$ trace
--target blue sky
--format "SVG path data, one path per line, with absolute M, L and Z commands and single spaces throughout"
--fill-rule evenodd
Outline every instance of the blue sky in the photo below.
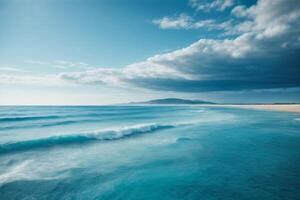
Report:
M 62 60 L 70 60 L 76 62 L 85 62 L 98 66 L 121 67 L 139 61 L 146 59 L 154 54 L 162 52 L 166 50 L 180 48 L 193 42 L 199 38 L 197 34 L 178 31 L 170 33 L 161 30 L 152 24 L 152 19 L 168 14 L 172 14 L 184 9 L 185 10 L 189 9 L 185 1 L 179 1 L 175 5 L 174 1 L 166 1 L 166 3 L 159 3 L 162 1 L 141 1 L 137 0 L 125 1 L 91 1 L 77 0 L 71 1 L 45 0 L 19 1 L 10 0 L 1 2 L 0 10 L 1 26 L 5 31 L 1 33 L 1 60 L 5 60 L 4 64 L 9 65 L 13 64 L 18 65 L 23 64 L 23 60 L 39 60 L 43 61 Z M 33 65 L 25 65 L 29 68 Z
M 235 0 L 111 0 L 0 0 L 0 79 L 0 104 L 106 104 L 168 97 L 199 98 L 220 102 L 289 102 L 300 101 L 299 89 L 300 83 L 299 49 L 300 45 L 300 3 L 295 0 L 279 0 L 274 3 L 270 0 L 249 1 Z

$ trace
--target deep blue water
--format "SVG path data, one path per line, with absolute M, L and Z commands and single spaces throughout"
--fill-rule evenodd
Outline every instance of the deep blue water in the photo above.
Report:
M 85 199 L 99 199 L 103 200 L 126 199 L 169 200 L 184 199 L 222 199 L 255 199 L 259 200 L 272 199 L 300 199 L 300 115 L 290 113 L 201 106 L 141 106 L 33 107 L 0 107 L 0 200 L 17 199 Z

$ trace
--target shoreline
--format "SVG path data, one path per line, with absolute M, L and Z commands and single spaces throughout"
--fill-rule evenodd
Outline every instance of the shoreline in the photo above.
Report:
M 254 105 L 248 104 L 238 104 L 234 105 L 234 104 L 229 105 L 223 104 L 217 104 L 215 105 L 210 105 L 208 106 L 217 107 L 228 107 L 239 108 L 252 109 L 265 110 L 276 111 L 287 112 L 296 113 L 300 113 L 300 104 L 260 104 Z

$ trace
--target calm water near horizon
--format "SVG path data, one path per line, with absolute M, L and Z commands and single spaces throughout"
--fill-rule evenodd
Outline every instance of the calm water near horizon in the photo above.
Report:
M 223 199 L 261 199 L 284 199 L 291 200 L 300 199 L 300 115 L 294 113 L 201 106 L 125 106 L 0 106 L 0 200 L 19 199 L 99 199 L 103 200 L 122 199 L 171 200 L 178 199 Z

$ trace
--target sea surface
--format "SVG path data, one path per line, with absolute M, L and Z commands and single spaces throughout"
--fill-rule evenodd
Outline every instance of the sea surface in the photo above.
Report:
M 231 108 L 196 106 L 122 106 L 16 106 L 0 107 L 0 200 L 34 199 L 65 200 L 88 200 L 92 199 L 107 200 L 210 200 L 244 199 L 271 200 L 293 200 L 300 199 L 300 115 L 291 113 Z

